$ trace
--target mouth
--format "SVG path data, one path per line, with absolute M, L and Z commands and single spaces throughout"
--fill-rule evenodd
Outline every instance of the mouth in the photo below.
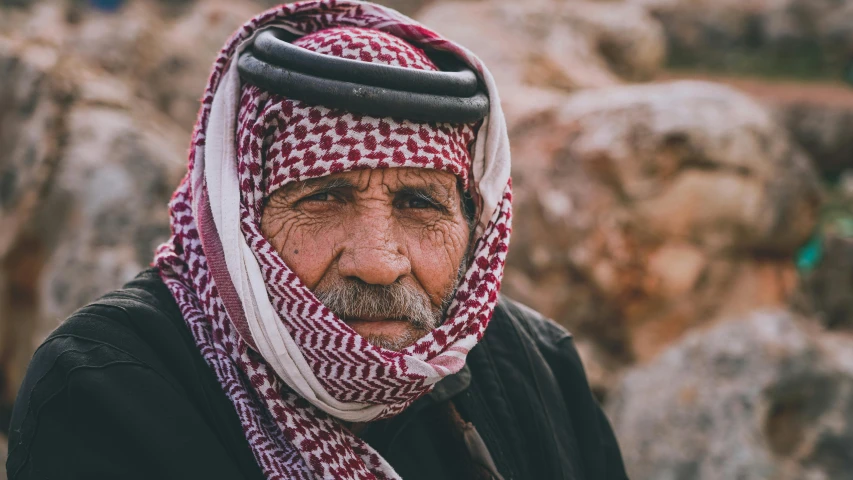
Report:
M 348 324 L 357 323 L 364 323 L 387 322 L 408 322 L 406 319 L 398 317 L 390 317 L 368 316 L 357 317 L 353 316 L 348 316 L 343 318 L 343 321 Z
M 410 321 L 402 318 L 395 318 L 366 316 L 364 317 L 344 317 L 344 322 L 357 333 L 363 337 L 368 338 L 375 337 L 392 339 L 399 338 L 411 333 L 413 327 Z

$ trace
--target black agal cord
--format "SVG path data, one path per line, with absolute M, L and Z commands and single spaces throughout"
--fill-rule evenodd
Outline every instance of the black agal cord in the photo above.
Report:
M 253 44 L 238 60 L 238 69 L 242 79 L 267 91 L 309 103 L 377 117 L 395 117 L 424 122 L 473 123 L 485 117 L 489 107 L 489 99 L 481 87 L 475 73 L 460 61 L 447 54 L 433 53 L 429 56 L 443 71 L 425 71 L 347 59 L 316 53 L 291 44 L 292 34 L 280 29 L 269 29 L 258 34 Z

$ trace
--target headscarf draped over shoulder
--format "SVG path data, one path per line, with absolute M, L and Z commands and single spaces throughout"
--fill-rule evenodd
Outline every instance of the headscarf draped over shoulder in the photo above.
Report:
M 505 123 L 493 77 L 473 53 L 393 10 L 366 2 L 324 0 L 282 5 L 262 13 L 237 30 L 218 55 L 203 97 L 189 152 L 188 172 L 170 201 L 171 238 L 158 248 L 155 260 L 162 277 L 177 302 L 200 351 L 234 405 L 255 458 L 268 479 L 385 479 L 400 478 L 385 460 L 338 421 L 363 422 L 396 415 L 446 376 L 461 370 L 468 353 L 483 336 L 497 301 L 511 230 L 510 156 Z M 319 302 L 260 233 L 260 217 L 264 199 L 286 183 L 362 168 L 392 168 L 397 167 L 433 168 L 455 174 L 479 205 L 472 260 L 458 287 L 444 323 L 411 346 L 398 352 L 371 345 Z M 487 92 L 491 104 L 485 120 L 474 125 L 420 123 L 394 118 L 379 118 L 302 103 L 241 83 L 236 60 L 260 32 L 271 27 L 284 29 L 300 37 L 292 43 L 322 54 L 426 70 L 438 69 L 423 51 L 447 51 L 473 68 Z

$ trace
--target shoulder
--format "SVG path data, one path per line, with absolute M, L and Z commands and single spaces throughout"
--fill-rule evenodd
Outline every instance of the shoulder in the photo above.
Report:
M 76 312 L 48 337 L 33 357 L 15 403 L 11 420 L 7 463 L 10 479 L 51 478 L 163 478 L 164 469 L 173 478 L 242 478 L 238 469 L 255 479 L 260 476 L 234 408 L 200 352 L 170 293 L 154 270 L 148 270 L 120 289 L 104 296 Z
M 582 411 L 589 411 L 595 407 L 595 401 L 591 391 L 583 364 L 571 333 L 551 319 L 520 303 L 504 297 L 500 299 L 491 323 L 483 340 L 493 355 L 503 357 L 495 362 L 502 364 L 505 372 L 513 372 L 518 377 L 531 382 L 531 388 L 537 389 L 539 398 L 551 398 L 552 402 L 544 408 L 554 408 L 558 404 L 569 406 L 572 414 Z M 558 391 L 560 395 L 550 395 Z
M 75 312 L 50 334 L 34 354 L 21 389 L 24 395 L 30 382 L 42 379 L 58 371 L 69 372 L 79 368 L 98 367 L 118 361 L 143 365 L 151 368 L 164 367 L 163 357 L 169 355 L 168 350 L 178 348 L 192 339 L 184 324 L 177 306 L 155 270 L 146 270 L 120 289 L 107 294 Z
M 559 364 L 570 364 L 575 368 L 582 368 L 574 343 L 572 334 L 559 324 L 520 302 L 501 296 L 497 305 L 490 325 L 486 332 L 490 342 L 522 344 L 530 350 L 536 351 L 552 368 Z
M 170 316 L 180 315 L 176 306 L 170 308 L 168 304 L 169 297 L 164 297 L 163 292 L 169 293 L 154 270 L 146 270 L 122 288 L 109 293 L 74 312 L 53 331 L 36 351 L 32 360 L 48 360 L 60 356 L 63 351 L 61 345 L 86 344 L 103 344 L 128 353 L 138 347 L 147 330 L 155 330 L 164 326 L 171 322 Z
M 538 343 L 547 344 L 558 343 L 572 337 L 571 333 L 555 322 L 529 307 L 505 296 L 500 296 L 493 319 L 499 322 L 511 322 L 523 329 L 525 333 Z
M 157 363 L 158 352 L 169 345 L 168 337 L 188 335 L 177 306 L 155 270 L 151 269 L 141 273 L 133 280 L 120 289 L 109 293 L 76 311 L 49 335 L 33 355 L 26 377 L 40 377 L 57 367 L 73 368 L 90 365 L 94 366 L 119 359 L 142 364 Z
M 536 403 L 536 409 L 548 418 L 542 424 L 544 429 L 553 429 L 557 436 L 570 431 L 575 440 L 564 440 L 563 445 L 574 443 L 578 454 L 576 461 L 582 463 L 588 478 L 615 479 L 622 480 L 626 478 L 617 442 L 608 421 L 591 391 L 582 362 L 571 334 L 558 324 L 528 307 L 506 298 L 501 298 L 483 340 L 494 354 L 492 364 L 497 366 L 507 385 L 513 385 L 505 390 L 510 394 L 524 386 L 535 395 L 528 395 L 514 405 L 517 411 L 522 411 L 521 401 Z
M 58 369 L 72 370 L 79 367 L 94 366 L 119 360 L 150 365 L 156 365 L 164 350 L 170 348 L 173 343 L 167 340 L 189 335 L 177 306 L 155 270 L 146 270 L 122 288 L 107 294 L 76 311 L 49 335 L 33 355 L 25 379 L 41 378 L 49 372 Z M 28 385 L 25 380 L 22 390 Z
M 97 352 L 106 351 L 112 352 L 112 356 L 131 358 L 154 367 L 162 365 L 161 358 L 168 355 L 171 349 L 180 348 L 192 341 L 179 309 L 156 270 L 148 269 L 121 288 L 105 295 L 75 312 L 50 334 L 35 354 L 31 363 L 31 369 L 55 360 L 70 361 L 76 358 L 95 356 Z M 86 355 L 78 356 L 69 355 L 68 351 L 84 348 L 80 346 L 91 347 Z
M 105 372 L 144 372 L 160 376 L 169 369 L 164 359 L 176 345 L 187 343 L 181 337 L 189 334 L 185 327 L 181 330 L 182 319 L 176 305 L 168 305 L 171 298 L 155 271 L 149 269 L 122 288 L 106 295 L 75 312 L 47 337 L 34 353 L 18 393 L 12 419 L 12 429 L 21 428 L 30 423 L 41 407 L 67 393 L 71 386 L 87 381 L 96 371 L 99 376 Z M 110 389 L 108 382 L 93 386 L 102 389 Z
M 111 418 L 111 408 L 125 408 L 129 401 L 124 397 L 138 387 L 155 395 L 180 390 L 182 385 L 169 358 L 179 358 L 188 349 L 184 335 L 190 336 L 185 326 L 181 332 L 182 318 L 168 291 L 155 271 L 149 269 L 122 288 L 106 295 L 75 312 L 47 337 L 34 354 L 18 392 L 10 423 L 10 446 L 7 467 L 10 472 L 22 472 L 34 466 L 33 459 L 42 456 L 55 457 L 66 450 L 55 444 L 61 439 L 80 436 L 78 423 L 85 422 L 93 428 L 105 418 Z
M 501 364 L 501 375 L 514 375 L 526 381 L 532 382 L 532 388 L 549 390 L 554 389 L 565 393 L 571 391 L 571 396 L 589 390 L 588 383 L 581 359 L 574 343 L 573 336 L 563 327 L 527 306 L 502 296 L 481 343 L 492 358 L 492 364 Z
M 181 313 L 155 269 L 149 269 L 140 274 L 121 288 L 105 295 L 76 311 L 53 332 L 48 337 L 45 343 L 49 343 L 55 339 L 63 337 L 74 337 L 109 343 L 120 343 L 134 337 L 147 337 L 149 331 L 167 328 L 177 319 L 181 319 Z

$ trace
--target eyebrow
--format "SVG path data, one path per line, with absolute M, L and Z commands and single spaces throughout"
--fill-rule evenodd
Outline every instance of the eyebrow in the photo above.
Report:
M 396 196 L 401 194 L 418 196 L 447 208 L 452 202 L 454 189 L 448 189 L 443 185 L 430 182 L 414 185 L 402 183 L 394 188 L 389 188 L 389 193 Z M 303 195 L 307 192 L 317 193 L 321 191 L 342 190 L 346 189 L 359 190 L 358 186 L 348 179 L 344 178 L 332 178 L 326 176 L 309 179 L 286 186 L 281 192 L 286 197 L 297 195 Z
M 401 195 L 406 195 L 418 198 L 428 202 L 440 210 L 444 213 L 450 212 L 452 208 L 452 195 L 447 194 L 440 189 L 428 187 L 416 187 L 406 186 L 394 192 L 394 196 Z
M 343 178 L 337 178 L 322 177 L 318 178 L 310 179 L 292 185 L 295 187 L 286 191 L 288 194 L 296 192 L 300 192 L 300 193 L 311 190 L 317 190 L 324 189 L 328 190 L 346 188 L 355 188 L 354 184 L 348 180 Z
M 452 194 L 444 189 L 434 185 L 416 186 L 404 185 L 399 188 L 392 190 L 392 194 L 408 194 L 427 198 L 431 200 L 443 203 L 452 199 Z

